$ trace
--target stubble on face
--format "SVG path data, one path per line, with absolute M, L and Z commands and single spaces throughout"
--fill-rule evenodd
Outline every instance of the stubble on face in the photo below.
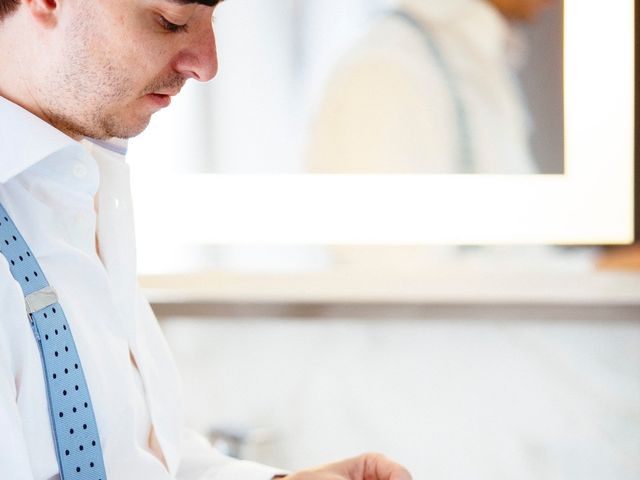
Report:
M 148 126 L 152 112 L 143 102 L 144 95 L 162 90 L 177 90 L 184 84 L 185 78 L 174 72 L 161 78 L 156 78 L 144 83 L 144 78 L 139 78 L 142 73 L 136 70 L 135 45 L 124 45 L 121 39 L 108 37 L 108 27 L 97 21 L 99 15 L 86 11 L 68 26 L 64 50 L 56 68 L 44 84 L 48 94 L 41 92 L 41 98 L 46 95 L 47 101 L 41 108 L 53 126 L 75 138 L 86 136 L 98 139 L 116 138 L 128 138 L 138 135 Z

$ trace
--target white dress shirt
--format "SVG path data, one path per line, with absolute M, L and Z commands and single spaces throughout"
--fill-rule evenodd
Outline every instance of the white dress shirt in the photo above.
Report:
M 394 15 L 382 15 L 361 40 L 342 60 L 330 77 L 311 123 L 306 152 L 309 170 L 320 173 L 424 173 L 443 174 L 460 172 L 460 131 L 451 83 L 424 37 L 416 27 Z M 492 174 L 518 174 L 535 173 L 536 168 L 529 149 L 529 118 L 515 74 L 523 49 L 519 38 L 498 11 L 485 0 L 400 0 L 397 7 L 407 12 L 429 33 L 455 83 L 456 96 L 464 107 L 469 128 L 465 135 L 474 160 L 474 172 Z
M 87 141 L 77 142 L 15 104 L 0 97 L 0 203 L 5 207 L 37 259 L 49 283 L 56 291 L 73 333 L 91 395 L 102 446 L 108 480 L 172 479 L 265 480 L 284 472 L 250 462 L 231 459 L 217 452 L 202 437 L 184 427 L 179 375 L 156 319 L 137 283 L 135 245 L 128 167 L 117 143 L 109 148 Z M 6 258 L 0 254 L 0 478 L 15 480 L 59 479 L 39 351 L 29 323 L 21 288 L 11 275 Z

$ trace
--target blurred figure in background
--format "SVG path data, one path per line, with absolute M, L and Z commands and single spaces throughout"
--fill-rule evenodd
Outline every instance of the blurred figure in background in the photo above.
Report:
M 306 154 L 310 170 L 316 173 L 448 173 L 529 174 L 537 171 L 529 146 L 530 121 L 516 76 L 524 58 L 524 45 L 511 23 L 534 20 L 553 0 L 398 0 L 373 26 L 364 38 L 343 60 L 330 79 L 312 125 Z

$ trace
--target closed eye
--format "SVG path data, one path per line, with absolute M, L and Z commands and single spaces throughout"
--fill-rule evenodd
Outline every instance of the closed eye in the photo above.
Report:
M 159 20 L 162 27 L 166 30 L 173 33 L 178 33 L 185 32 L 189 29 L 187 24 L 181 25 L 175 24 L 169 21 L 165 18 L 163 16 L 159 16 Z

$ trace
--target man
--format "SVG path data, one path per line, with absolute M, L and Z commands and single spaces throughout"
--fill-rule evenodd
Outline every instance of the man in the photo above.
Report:
M 442 174 L 465 173 L 498 174 L 533 174 L 538 170 L 530 150 L 529 139 L 530 128 L 528 115 L 516 76 L 522 53 L 522 45 L 511 23 L 532 21 L 554 0 L 390 0 L 391 7 L 382 13 L 360 41 L 348 52 L 331 75 L 310 126 L 305 155 L 309 170 L 314 173 L 351 174 Z M 334 264 L 430 265 L 464 259 L 483 258 L 493 250 L 503 257 L 509 252 L 502 248 L 463 249 L 447 246 L 333 246 L 328 250 Z M 545 250 L 532 247 L 525 252 L 518 249 L 517 258 L 527 258 L 531 255 L 545 255 Z
M 319 173 L 418 173 L 445 174 L 454 173 L 521 174 L 535 173 L 537 169 L 529 148 L 529 120 L 516 77 L 522 47 L 509 24 L 513 22 L 530 21 L 550 4 L 552 0 L 396 0 L 392 8 L 380 17 L 363 38 L 346 56 L 331 76 L 312 123 L 307 148 L 307 158 L 310 170 Z
M 188 79 L 211 80 L 217 71 L 216 49 L 211 17 L 218 0 L 0 0 L 0 206 L 5 210 L 0 219 L 0 330 L 0 478 L 13 480 L 69 478 L 88 479 L 265 479 L 287 474 L 272 468 L 223 457 L 182 424 L 178 375 L 155 318 L 136 283 L 134 243 L 127 167 L 122 158 L 127 143 L 113 138 L 125 139 L 143 131 L 155 111 L 167 106 Z M 378 454 L 367 454 L 349 460 L 288 474 L 289 479 L 410 480 L 407 470 Z M 44 275 L 49 285 L 27 294 L 25 284 L 41 281 Z

